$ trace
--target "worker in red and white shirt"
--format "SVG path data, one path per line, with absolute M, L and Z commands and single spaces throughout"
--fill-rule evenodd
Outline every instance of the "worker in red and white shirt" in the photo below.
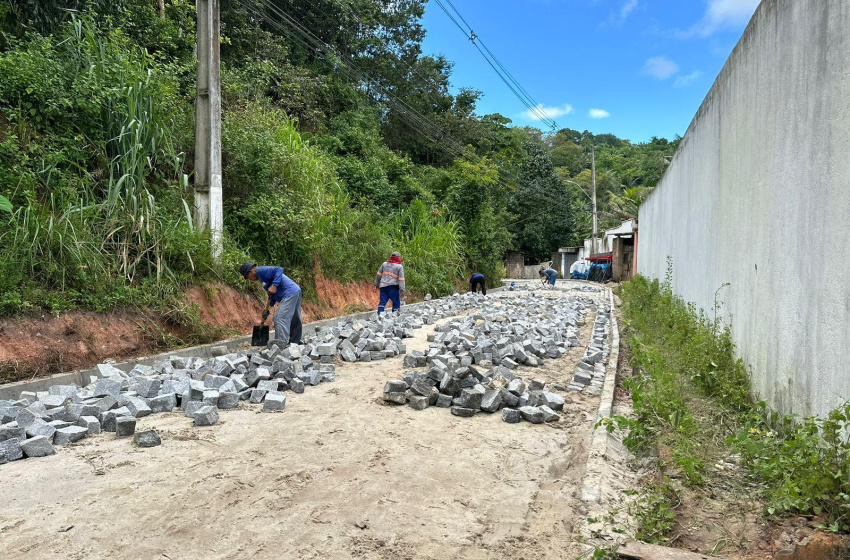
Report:
M 378 270 L 375 280 L 375 287 L 380 290 L 380 297 L 378 311 L 379 316 L 385 309 L 387 302 L 391 300 L 393 305 L 393 311 L 398 311 L 401 305 L 400 296 L 400 292 L 406 292 L 406 287 L 401 256 L 398 252 L 394 252 L 388 260 L 382 264 Z

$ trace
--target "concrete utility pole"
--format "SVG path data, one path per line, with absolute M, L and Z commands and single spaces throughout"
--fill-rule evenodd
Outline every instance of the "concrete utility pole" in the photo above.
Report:
M 595 155 L 595 145 L 592 148 L 592 166 L 591 170 L 592 176 L 592 203 L 593 221 L 592 244 L 591 253 L 595 254 L 599 252 L 597 247 L 598 229 L 597 195 L 596 182 Z
M 197 76 L 195 174 L 195 216 L 196 228 L 211 230 L 212 255 L 218 262 L 222 251 L 223 214 L 222 191 L 221 134 L 220 24 L 219 0 L 196 0 L 198 65 Z

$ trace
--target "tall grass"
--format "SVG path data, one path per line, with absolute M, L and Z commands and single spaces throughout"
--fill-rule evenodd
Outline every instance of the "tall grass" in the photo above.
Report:
M 123 286 L 137 285 L 146 280 L 178 282 L 180 274 L 192 272 L 194 258 L 203 261 L 206 243 L 193 229 L 188 205 L 181 194 L 178 208 L 160 209 L 154 192 L 165 185 L 184 190 L 183 155 L 177 152 L 157 107 L 163 105 L 160 78 L 146 53 L 127 45 L 120 35 L 99 32 L 87 18 L 73 18 L 53 45 L 47 37 L 34 48 L 0 54 L 0 68 L 13 63 L 22 68 L 59 68 L 49 91 L 27 86 L 35 70 L 18 72 L 0 99 L 0 110 L 9 115 L 17 130 L 26 132 L 6 141 L 18 159 L 3 170 L 19 176 L 17 183 L 0 187 L 13 203 L 13 213 L 0 216 L 0 268 L 9 274 L 0 283 L 5 292 L 0 304 L 0 311 L 15 311 L 28 300 L 59 308 L 78 304 L 80 297 L 108 296 Z M 87 148 L 81 153 L 61 149 L 73 140 L 64 135 L 74 134 Z M 26 104 L 34 106 L 28 111 L 11 110 Z M 37 93 L 37 104 L 25 99 Z M 63 112 L 42 109 L 63 106 Z M 31 161 L 34 153 L 41 161 Z
M 390 235 L 406 261 L 405 272 L 409 289 L 443 295 L 452 290 L 454 280 L 463 275 L 464 258 L 460 241 L 461 235 L 457 224 L 431 212 L 421 200 L 417 199 L 395 217 Z

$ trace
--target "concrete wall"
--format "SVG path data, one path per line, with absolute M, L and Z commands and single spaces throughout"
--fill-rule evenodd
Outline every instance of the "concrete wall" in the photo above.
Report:
M 524 263 L 524 259 L 523 255 L 515 253 L 511 253 L 506 256 L 505 266 L 507 278 L 521 278 L 523 275 Z
M 661 183 L 640 209 L 638 272 L 650 277 L 664 278 L 668 256 L 673 259 L 673 291 L 712 314 L 715 293 L 725 282 L 731 285 L 718 290 L 719 315 L 730 324 L 739 354 L 751 368 L 754 389 L 774 407 L 787 412 L 822 415 L 850 397 L 850 127 L 850 0 L 764 0 L 695 117 Z

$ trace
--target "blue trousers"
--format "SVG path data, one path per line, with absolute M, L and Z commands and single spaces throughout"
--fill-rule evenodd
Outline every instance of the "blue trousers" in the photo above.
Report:
M 378 315 L 384 312 L 387 302 L 391 300 L 393 305 L 393 311 L 398 311 L 400 307 L 400 293 L 399 286 L 395 285 L 393 286 L 387 286 L 380 288 L 380 297 L 378 311 Z

